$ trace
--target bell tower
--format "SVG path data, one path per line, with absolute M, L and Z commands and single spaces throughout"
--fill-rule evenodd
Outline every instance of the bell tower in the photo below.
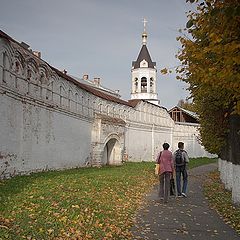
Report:
M 152 62 L 151 58 L 146 45 L 147 45 L 146 19 L 144 19 L 143 22 L 144 26 L 144 30 L 142 34 L 142 47 L 138 56 L 137 60 L 132 62 L 132 67 L 131 71 L 132 79 L 132 84 L 131 99 L 139 99 L 146 100 L 151 103 L 158 105 L 159 101 L 157 97 L 156 80 L 157 73 L 156 66 L 156 62 Z

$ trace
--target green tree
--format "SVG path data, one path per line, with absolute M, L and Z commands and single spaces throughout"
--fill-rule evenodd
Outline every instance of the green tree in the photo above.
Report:
M 182 64 L 177 68 L 178 78 L 188 83 L 189 87 L 196 111 L 199 115 L 201 125 L 200 130 L 202 143 L 209 152 L 221 155 L 221 151 L 227 144 L 229 129 L 229 118 L 232 113 L 240 114 L 240 20 L 240 4 L 238 0 L 207 0 L 203 1 L 195 0 L 189 2 L 196 2 L 197 7 L 196 12 L 188 12 L 188 18 L 189 18 L 182 36 L 178 38 L 182 46 L 178 54 L 178 57 Z
M 178 102 L 177 106 L 178 106 L 187 110 L 194 112 L 196 112 L 195 105 L 194 106 L 193 102 L 189 102 L 188 100 L 180 99 Z

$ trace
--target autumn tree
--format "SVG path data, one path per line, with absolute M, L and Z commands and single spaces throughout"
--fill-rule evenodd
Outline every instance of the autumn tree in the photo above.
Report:
M 196 111 L 195 108 L 194 103 L 187 100 L 181 99 L 178 101 L 177 107 L 178 106 L 187 110 L 194 112 Z
M 191 11 L 187 13 L 189 19 L 186 25 L 186 29 L 182 30 L 182 35 L 177 39 L 181 42 L 182 47 L 178 54 L 178 57 L 182 64 L 177 68 L 178 78 L 188 83 L 189 87 L 196 111 L 199 114 L 201 126 L 200 130 L 202 143 L 209 152 L 213 153 L 222 154 L 222 149 L 227 145 L 227 141 L 229 130 L 229 120 L 232 113 L 240 115 L 240 54 L 240 4 L 238 0 L 207 0 L 203 1 L 195 0 L 190 0 L 190 2 L 195 2 L 197 6 L 196 12 Z

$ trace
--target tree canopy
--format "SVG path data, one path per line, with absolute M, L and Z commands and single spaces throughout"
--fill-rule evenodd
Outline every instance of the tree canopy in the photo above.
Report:
M 177 106 L 181 107 L 187 110 L 194 112 L 196 112 L 195 107 L 193 103 L 188 101 L 189 100 L 180 99 L 178 102 Z
M 196 0 L 190 0 L 196 3 L 196 12 L 188 11 L 188 21 L 185 28 L 182 32 L 182 36 L 178 37 L 182 47 L 177 56 L 182 64 L 177 69 L 178 74 L 177 78 L 188 83 L 195 108 L 200 117 L 200 121 L 201 125 L 200 130 L 202 143 L 209 152 L 214 153 L 221 154 L 221 149 L 225 146 L 229 129 L 229 118 L 232 113 L 240 114 L 240 20 L 240 4 L 238 0 L 206 0 L 202 1 Z

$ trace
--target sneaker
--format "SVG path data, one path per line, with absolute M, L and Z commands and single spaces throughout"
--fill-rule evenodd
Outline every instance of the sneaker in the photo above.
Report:
M 188 196 L 184 193 L 182 193 L 182 196 L 186 198 Z
M 180 194 L 177 195 L 178 198 L 183 196 Z

